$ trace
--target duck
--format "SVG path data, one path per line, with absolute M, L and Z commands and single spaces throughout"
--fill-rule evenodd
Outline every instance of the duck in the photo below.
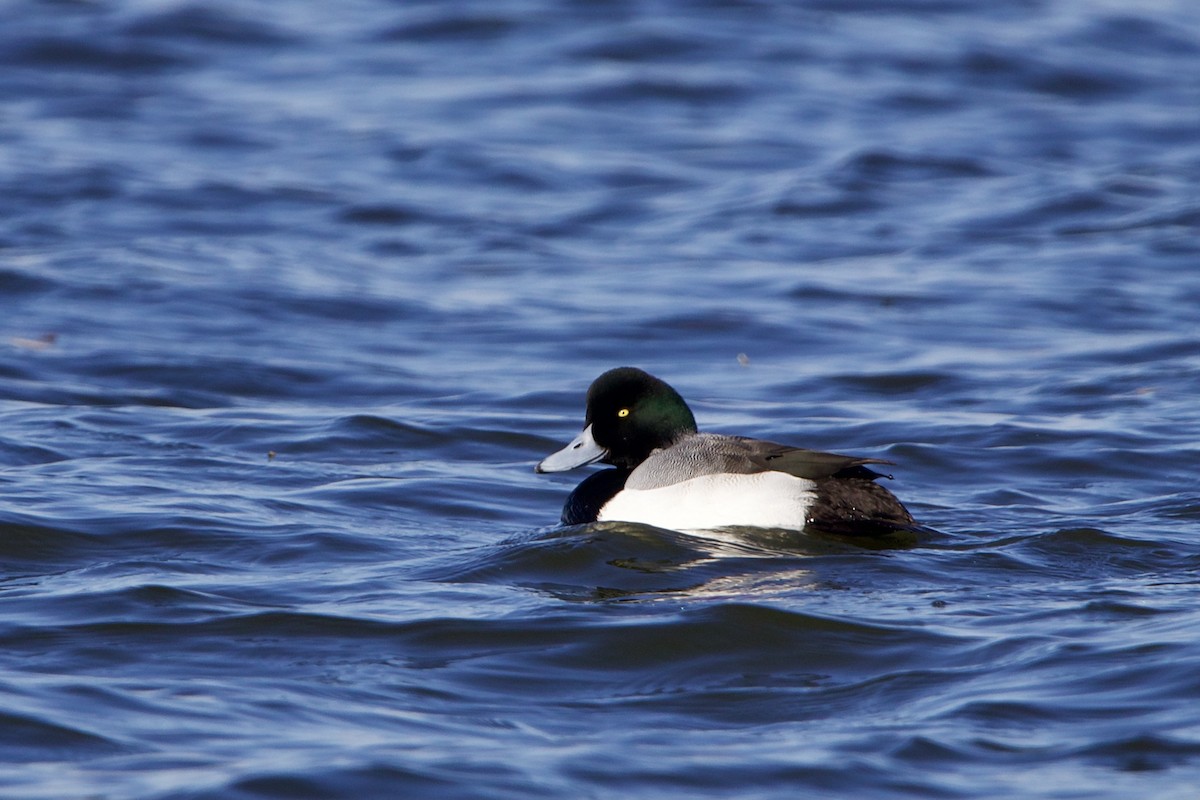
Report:
M 568 496 L 559 519 L 564 526 L 613 521 L 637 523 L 684 532 L 710 531 L 731 528 L 766 528 L 849 536 L 879 536 L 922 529 L 904 505 L 876 480 L 891 477 L 870 468 L 894 463 L 883 459 L 822 452 L 752 438 L 699 431 L 693 413 L 681 395 L 664 381 L 636 367 L 618 367 L 604 372 L 588 387 L 583 430 L 570 442 L 535 465 L 536 473 L 563 472 L 598 463 L 610 466 L 585 478 Z

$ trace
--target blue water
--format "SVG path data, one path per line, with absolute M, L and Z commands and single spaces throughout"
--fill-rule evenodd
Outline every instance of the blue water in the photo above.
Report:
M 990 4 L 953 0 L 560 2 L 191 2 L 12 0 L 0 12 L 0 793 L 12 798 L 653 798 L 1193 798 L 1200 779 L 1200 325 L 1200 7 L 1187 0 L 1130 3 L 1045 0 Z M 588 382 L 621 363 L 644 367 L 680 389 L 704 428 L 897 461 L 889 486 L 934 533 L 880 548 L 765 531 L 723 544 L 637 525 L 555 526 L 563 499 L 581 475 L 534 475 L 533 464 L 578 432 Z

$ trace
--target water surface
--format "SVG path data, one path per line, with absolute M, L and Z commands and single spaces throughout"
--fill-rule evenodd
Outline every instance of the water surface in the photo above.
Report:
M 340 3 L 19 2 L 0 12 L 0 795 L 25 798 L 570 797 L 1193 798 L 1200 776 L 1197 456 L 1200 280 L 1200 14 L 1191 3 L 951 2 Z M 532 466 L 578 431 L 589 380 L 617 364 L 638 364 L 671 382 L 691 403 L 701 427 L 897 461 L 890 486 L 934 532 L 879 547 L 760 530 L 719 542 L 633 525 L 555 526 L 563 499 L 581 475 L 534 475 Z

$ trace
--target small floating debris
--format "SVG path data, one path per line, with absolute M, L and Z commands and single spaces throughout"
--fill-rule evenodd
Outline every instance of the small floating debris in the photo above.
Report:
M 11 337 L 9 340 L 10 345 L 19 349 L 39 351 L 48 349 L 52 347 L 56 344 L 58 337 L 57 333 L 47 333 L 37 338 L 17 337 Z

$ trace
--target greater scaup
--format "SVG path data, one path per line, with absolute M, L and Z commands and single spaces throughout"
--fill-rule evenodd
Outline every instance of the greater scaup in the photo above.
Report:
M 874 481 L 882 476 L 865 465 L 893 463 L 885 460 L 819 452 L 743 437 L 698 432 L 693 414 L 681 396 L 665 382 L 637 368 L 623 367 L 604 372 L 588 389 L 584 429 L 570 444 L 537 464 L 536 472 L 560 472 L 600 461 L 613 467 L 588 476 L 568 497 L 561 516 L 563 525 L 615 520 L 643 523 L 674 530 L 705 530 L 742 526 L 799 530 L 808 529 L 842 535 L 878 535 L 920 528 L 911 515 L 895 496 Z

